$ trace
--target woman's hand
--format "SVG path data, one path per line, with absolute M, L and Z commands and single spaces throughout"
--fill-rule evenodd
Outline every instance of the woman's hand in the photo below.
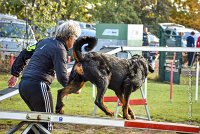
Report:
M 12 87 L 16 86 L 17 80 L 18 82 L 18 77 L 12 75 L 8 81 L 8 86 L 11 87 Z

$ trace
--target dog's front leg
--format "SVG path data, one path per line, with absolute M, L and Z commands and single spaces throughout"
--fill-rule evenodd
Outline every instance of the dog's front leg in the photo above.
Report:
M 122 108 L 123 114 L 123 118 L 127 119 L 128 120 L 132 118 L 132 115 L 134 120 L 134 114 L 131 108 L 128 104 L 127 102 L 129 101 L 126 101 L 122 96 L 121 98 L 117 97 L 119 98 L 121 103 L 123 104 Z M 129 116 L 129 114 L 130 114 L 130 115 Z
M 128 120 L 132 119 L 131 118 L 131 115 L 130 117 L 129 113 L 132 114 L 131 112 L 132 110 L 130 108 L 129 104 L 128 104 L 131 92 L 133 87 L 132 88 L 130 80 L 128 77 L 124 83 L 124 99 L 122 101 L 123 105 L 122 109 L 123 113 L 123 117 Z
M 64 108 L 63 110 L 64 106 L 63 100 L 64 96 L 65 96 L 72 93 L 77 93 L 84 85 L 84 81 L 81 81 L 77 82 L 76 80 L 72 80 L 67 87 L 66 87 L 62 89 L 58 90 L 57 97 L 56 109 L 56 113 L 57 113 L 63 114 L 64 112 Z
M 56 109 L 56 113 L 63 114 L 64 112 L 63 108 L 64 106 L 63 100 L 64 94 L 62 94 L 62 93 L 65 88 L 61 89 L 57 91 L 57 96 Z
M 129 99 L 124 99 L 124 102 L 122 107 L 122 111 L 123 111 L 123 118 L 127 119 L 127 120 L 130 120 L 132 117 L 130 115 L 132 115 L 132 113 L 130 113 L 131 111 L 130 111 L 130 106 L 129 106 L 128 101 L 129 101 Z M 129 113 L 131 114 L 129 115 Z
M 128 107 L 128 112 L 130 115 L 132 119 L 136 119 L 135 115 L 131 107 L 130 106 L 129 104 Z
M 119 92 L 115 92 L 120 101 L 123 105 L 125 105 L 125 101 L 124 98 L 123 93 Z M 130 106 L 129 104 L 128 106 L 128 114 L 132 117 L 130 118 L 135 119 L 135 115 Z

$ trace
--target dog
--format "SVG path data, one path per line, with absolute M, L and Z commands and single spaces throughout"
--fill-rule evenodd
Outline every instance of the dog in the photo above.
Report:
M 130 94 L 140 88 L 144 82 L 147 76 L 149 71 L 154 73 L 154 70 L 145 58 L 139 55 L 135 55 L 130 59 L 122 59 L 109 55 L 101 53 L 95 52 L 90 52 L 83 54 L 81 49 L 84 44 L 88 43 L 88 46 L 85 47 L 85 50 L 89 51 L 93 49 L 97 43 L 97 39 L 94 37 L 81 37 L 75 42 L 73 50 L 73 54 L 75 61 L 72 71 L 70 75 L 69 84 L 68 86 L 58 91 L 57 97 L 56 112 L 61 114 L 65 113 L 63 109 L 64 105 L 62 100 L 64 96 L 73 93 L 75 93 L 81 89 L 86 81 L 89 81 L 94 84 L 97 88 L 97 93 L 95 103 L 105 114 L 110 116 L 114 116 L 114 112 L 112 112 L 104 105 L 103 101 L 103 97 L 107 89 L 108 88 L 114 91 L 117 96 L 120 100 L 123 105 L 122 109 L 123 113 L 123 118 L 128 119 L 135 119 L 135 115 L 130 106 L 128 105 Z

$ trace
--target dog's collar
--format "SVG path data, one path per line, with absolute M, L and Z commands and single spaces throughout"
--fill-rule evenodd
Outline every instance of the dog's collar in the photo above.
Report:
M 62 43 L 67 51 L 69 51 L 69 48 L 68 48 L 66 43 L 64 39 L 60 38 L 56 38 L 58 41 L 62 42 Z

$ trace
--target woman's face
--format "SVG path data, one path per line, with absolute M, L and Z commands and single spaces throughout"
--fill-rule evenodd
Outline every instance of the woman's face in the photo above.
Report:
M 75 36 L 70 36 L 66 42 L 68 48 L 71 49 L 73 46 L 77 38 L 73 37 Z

